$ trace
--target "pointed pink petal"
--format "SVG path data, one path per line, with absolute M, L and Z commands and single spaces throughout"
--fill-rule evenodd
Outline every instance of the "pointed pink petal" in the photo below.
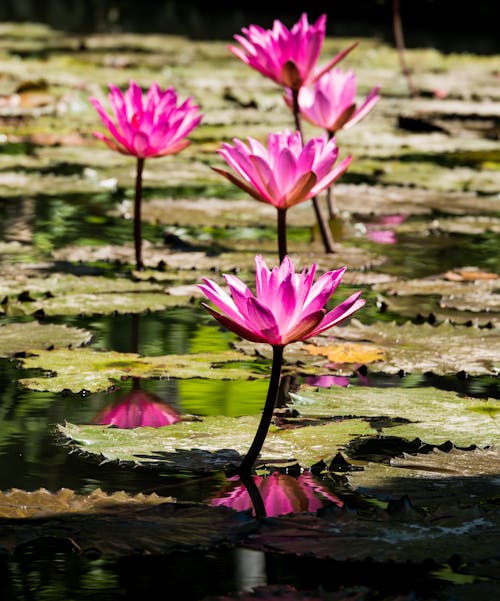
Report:
M 311 81 L 314 82 L 318 80 L 323 74 L 329 71 L 358 45 L 359 42 L 355 42 L 350 46 L 345 49 L 334 57 L 331 61 L 318 72 L 314 76 Z

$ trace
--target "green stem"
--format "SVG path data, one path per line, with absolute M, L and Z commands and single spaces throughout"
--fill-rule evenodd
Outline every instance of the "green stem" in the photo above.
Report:
M 336 217 L 337 213 L 333 196 L 333 184 L 327 188 L 326 193 L 326 201 L 329 217 L 329 219 L 333 219 Z M 330 141 L 335 135 L 334 131 L 327 130 L 328 138 Z
M 410 96 L 413 97 L 417 96 L 417 91 L 412 82 L 409 69 L 406 63 L 404 54 L 405 50 L 405 46 L 402 22 L 400 10 L 400 0 L 393 0 L 393 28 L 397 51 L 398 53 L 401 71 L 406 80 Z
M 312 200 L 313 206 L 320 231 L 325 252 L 329 254 L 334 254 L 334 243 L 330 227 L 322 211 L 319 201 L 317 197 L 313 197 Z M 304 138 L 301 125 L 300 114 L 300 109 L 298 101 L 299 90 L 292 90 L 292 106 L 296 129 L 301 135 L 303 145 L 304 143 Z
M 280 263 L 282 262 L 287 253 L 286 223 L 286 215 L 287 209 L 277 208 L 277 221 L 278 243 L 279 259 Z
M 142 177 L 145 159 L 141 157 L 137 157 L 137 168 L 135 184 L 134 215 L 134 233 L 135 253 L 136 267 L 138 271 L 144 271 L 144 266 L 142 258 L 142 244 L 141 221 L 142 182 Z
M 273 414 L 279 387 L 284 346 L 273 346 L 273 354 L 271 374 L 267 396 L 264 408 L 258 428 L 253 441 L 249 450 L 238 469 L 238 474 L 249 474 L 258 457 L 264 443 Z

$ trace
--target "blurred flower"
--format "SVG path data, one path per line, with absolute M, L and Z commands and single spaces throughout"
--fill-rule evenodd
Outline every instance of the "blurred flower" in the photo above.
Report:
M 319 376 L 307 376 L 304 381 L 307 385 L 328 388 L 332 386 L 336 386 L 347 387 L 349 384 L 349 378 L 345 376 L 325 375 Z
M 388 215 L 384 215 L 379 217 L 371 223 L 366 224 L 366 237 L 372 241 L 381 244 L 395 244 L 397 241 L 396 233 L 391 229 L 402 223 L 408 216 L 404 214 L 390 214 Z
M 334 503 L 340 507 L 344 505 L 340 499 L 316 482 L 310 472 L 305 472 L 297 478 L 280 473 L 276 471 L 268 477 L 252 476 L 253 481 L 262 499 L 267 517 L 284 515 L 292 513 L 315 512 L 328 503 Z M 212 505 L 229 507 L 237 511 L 246 511 L 251 509 L 255 516 L 255 510 L 249 493 L 246 486 L 237 478 L 220 496 L 210 500 Z
M 261 256 L 256 256 L 256 297 L 241 280 L 232 275 L 224 275 L 231 297 L 216 283 L 205 277 L 199 286 L 206 296 L 216 305 L 216 309 L 204 304 L 207 309 L 221 324 L 242 337 L 254 342 L 265 342 L 275 346 L 283 346 L 295 341 L 308 339 L 343 321 L 364 305 L 365 301 L 359 298 L 361 292 L 355 293 L 339 305 L 327 313 L 324 307 L 340 283 L 346 268 L 326 272 L 313 284 L 316 268 L 315 264 L 301 273 L 295 273 L 295 266 L 287 255 L 280 266 L 269 270 Z
M 272 29 L 267 30 L 257 25 L 252 25 L 241 30 L 244 35 L 235 35 L 234 37 L 241 47 L 230 45 L 229 50 L 245 63 L 280 85 L 296 90 L 302 86 L 313 81 L 329 70 L 353 49 L 356 43 L 337 55 L 323 68 L 319 72 L 315 70 L 325 36 L 326 26 L 326 15 L 321 15 L 314 24 L 309 24 L 307 16 L 304 12 L 298 22 L 289 30 L 280 20 L 275 20 Z
M 173 88 L 169 88 L 164 91 L 154 82 L 143 97 L 142 89 L 132 80 L 129 87 L 124 93 L 117 87 L 111 84 L 108 97 L 113 110 L 115 122 L 106 111 L 100 101 L 93 97 L 89 99 L 112 137 L 108 137 L 100 132 L 94 132 L 94 136 L 103 141 L 112 149 L 125 154 L 133 155 L 140 158 L 155 157 L 177 153 L 190 144 L 186 137 L 201 121 L 202 115 L 198 112 L 199 108 L 190 97 L 177 107 L 177 94 Z
M 332 133 L 336 132 L 341 129 L 348 129 L 361 120 L 367 113 L 371 111 L 380 98 L 378 94 L 380 86 L 373 88 L 360 106 L 356 105 L 356 76 L 352 70 L 345 72 L 337 68 L 324 74 L 311 85 L 300 89 L 298 96 L 298 102 L 300 113 L 307 121 Z M 285 98 L 287 104 L 293 111 L 293 99 L 291 91 L 287 91 Z
M 171 406 L 166 403 L 159 397 L 139 389 L 135 389 L 127 395 L 122 398 L 118 401 L 106 407 L 93 418 L 93 423 L 105 425 L 112 425 L 120 428 L 127 429 L 147 426 L 156 428 L 169 425 L 181 421 L 181 417 Z
M 221 155 L 238 176 L 219 168 L 213 168 L 219 173 L 259 201 L 269 203 L 280 209 L 285 209 L 311 198 L 329 186 L 344 173 L 353 158 L 349 156 L 334 167 L 339 152 L 334 139 L 328 140 L 326 135 L 312 139 L 304 145 L 300 133 L 286 131 L 282 133 L 269 133 L 267 148 L 254 138 L 248 137 L 248 146 L 237 139 L 233 140 L 235 146 L 225 143 L 219 151 Z

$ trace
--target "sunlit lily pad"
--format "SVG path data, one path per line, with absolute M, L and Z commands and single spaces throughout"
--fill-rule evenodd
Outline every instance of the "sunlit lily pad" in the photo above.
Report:
M 500 401 L 490 400 L 483 400 L 460 396 L 453 392 L 430 388 L 379 388 L 363 386 L 337 387 L 333 389 L 314 389 L 304 385 L 298 393 L 290 393 L 293 400 L 291 407 L 297 410 L 301 416 L 308 417 L 356 416 L 367 419 L 380 416 L 400 419 L 402 423 L 392 420 L 389 428 L 381 427 L 382 434 L 409 439 L 419 438 L 426 443 L 437 445 L 449 441 L 458 446 L 478 445 L 483 446 L 500 443 Z
M 248 451 L 259 422 L 259 416 L 247 416 L 239 418 L 216 416 L 197 421 L 185 421 L 163 428 L 140 428 L 129 431 L 99 426 L 65 424 L 57 427 L 61 435 L 75 444 L 80 451 L 96 455 L 102 459 L 134 462 L 159 463 L 163 469 L 206 471 L 223 468 L 229 463 L 238 464 L 244 454 Z M 323 459 L 331 460 L 351 439 L 375 432 L 365 420 L 349 419 L 307 427 L 286 429 L 271 427 L 258 462 L 270 464 L 299 462 L 303 467 L 308 467 Z
M 83 390 L 94 392 L 105 390 L 122 377 L 204 378 L 227 379 L 239 379 L 253 377 L 260 377 L 258 373 L 241 364 L 245 357 L 239 353 L 231 351 L 185 355 L 171 355 L 148 357 L 143 357 L 135 353 L 102 352 L 86 348 L 69 351 L 37 351 L 32 355 L 22 359 L 22 366 L 27 369 L 38 368 L 49 372 L 48 376 L 26 378 L 19 380 L 22 385 L 32 389 L 59 392 L 66 389 L 76 392 Z
M 105 494 L 98 490 L 86 495 L 76 495 L 72 490 L 61 490 L 53 494 L 41 489 L 31 493 L 16 490 L 0 495 L 0 549 L 6 552 L 14 552 L 21 544 L 38 544 L 43 548 L 44 540 L 51 539 L 52 547 L 58 542 L 62 551 L 70 548 L 74 552 L 92 551 L 109 555 L 129 555 L 133 553 L 163 553 L 182 550 L 211 548 L 237 540 L 252 527 L 250 520 L 238 515 L 223 507 L 210 507 L 188 503 L 180 504 L 173 503 L 171 499 L 142 494 L 134 496 L 123 493 Z
M 30 322 L 28 323 L 11 323 L 0 326 L 0 357 L 6 357 L 18 353 L 33 349 L 44 349 L 53 348 L 62 349 L 74 346 L 79 346 L 88 343 L 92 337 L 92 333 L 82 329 L 53 324 L 42 325 L 37 322 Z
M 355 319 L 348 326 L 331 331 L 335 338 L 328 336 L 317 337 L 314 341 L 319 346 L 329 346 L 332 342 L 347 341 L 370 341 L 385 352 L 384 361 L 372 363 L 372 369 L 390 373 L 406 372 L 423 373 L 428 371 L 438 374 L 452 374 L 463 372 L 473 375 L 498 374 L 500 367 L 500 332 L 496 329 L 482 329 L 475 327 L 454 326 L 448 323 L 432 326 L 428 324 L 417 325 L 410 323 L 399 325 L 392 323 L 380 323 L 369 325 L 363 325 Z

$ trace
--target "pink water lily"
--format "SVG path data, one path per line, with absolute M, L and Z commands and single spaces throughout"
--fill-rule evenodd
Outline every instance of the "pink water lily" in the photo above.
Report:
M 374 87 L 362 103 L 358 106 L 356 102 L 356 76 L 352 70 L 345 72 L 341 68 L 337 68 L 324 74 L 311 85 L 300 89 L 298 96 L 298 104 L 301 115 L 309 122 L 330 132 L 334 133 L 341 129 L 348 129 L 365 117 L 373 108 L 380 98 L 379 94 L 380 86 Z M 288 106 L 293 109 L 293 94 L 289 91 L 285 96 L 285 100 Z
M 269 270 L 261 255 L 255 258 L 256 272 L 256 295 L 239 279 L 232 275 L 224 275 L 230 294 L 229 296 L 217 283 L 207 278 L 198 286 L 217 308 L 204 304 L 208 311 L 223 325 L 242 337 L 254 342 L 264 342 L 276 346 L 283 346 L 295 341 L 308 339 L 342 322 L 365 304 L 364 300 L 359 298 L 362 292 L 355 293 L 328 313 L 324 307 L 340 283 L 346 268 L 326 272 L 314 283 L 316 267 L 314 263 L 309 270 L 304 269 L 301 273 L 295 273 L 295 266 L 287 255 L 279 266 Z
M 241 30 L 244 35 L 235 35 L 234 37 L 241 47 L 232 45 L 228 48 L 242 61 L 280 85 L 296 90 L 302 86 L 315 80 L 323 73 L 329 70 L 354 48 L 354 44 L 331 59 L 328 64 L 318 71 L 316 68 L 325 36 L 326 26 L 326 15 L 321 15 L 314 24 L 309 24 L 307 15 L 303 13 L 296 24 L 289 29 L 279 20 L 274 21 L 272 29 L 267 30 L 257 25 L 252 25 Z
M 327 313 L 325 306 L 341 281 L 345 268 L 327 272 L 314 281 L 316 264 L 298 274 L 290 258 L 286 255 L 279 266 L 269 270 L 261 255 L 256 257 L 256 295 L 240 279 L 232 275 L 224 275 L 230 295 L 215 282 L 207 278 L 198 286 L 215 306 L 202 304 L 221 324 L 245 339 L 255 342 L 264 342 L 272 345 L 273 357 L 270 382 L 263 413 L 253 442 L 237 471 L 241 475 L 248 475 L 258 456 L 262 447 L 271 421 L 278 392 L 284 346 L 290 343 L 310 338 L 342 322 L 363 306 L 365 301 L 359 298 L 362 292 L 357 292 Z
M 94 132 L 94 136 L 106 143 L 108 147 L 123 154 L 136 156 L 137 160 L 134 205 L 134 239 L 136 268 L 143 271 L 141 222 L 142 176 L 146 158 L 162 156 L 177 153 L 190 144 L 186 137 L 202 119 L 198 106 L 190 97 L 178 106 L 177 94 L 173 88 L 163 90 L 154 82 L 145 94 L 135 82 L 131 81 L 129 87 L 124 93 L 117 87 L 110 84 L 109 100 L 113 110 L 115 120 L 108 114 L 100 101 L 93 97 L 89 99 L 106 127 L 111 137 L 99 132 Z
M 338 148 L 334 139 L 328 140 L 326 135 L 310 139 L 304 146 L 300 132 L 269 133 L 267 148 L 256 139 L 248 137 L 248 145 L 237 139 L 233 140 L 234 145 L 224 143 L 218 152 L 237 175 L 219 168 L 213 169 L 261 202 L 269 203 L 280 209 L 286 209 L 311 198 L 329 186 L 344 173 L 352 160 L 350 155 L 335 166 L 338 155 Z
M 136 82 L 131 81 L 128 89 L 124 93 L 115 85 L 109 84 L 110 92 L 108 96 L 114 115 L 114 120 L 107 112 L 99 100 L 93 97 L 89 99 L 112 137 L 107 136 L 99 132 L 94 132 L 94 136 L 106 143 L 113 150 L 141 158 L 154 157 L 177 153 L 190 144 L 186 137 L 202 120 L 199 108 L 191 97 L 178 106 L 178 96 L 173 88 L 163 90 L 154 82 L 144 95 Z

